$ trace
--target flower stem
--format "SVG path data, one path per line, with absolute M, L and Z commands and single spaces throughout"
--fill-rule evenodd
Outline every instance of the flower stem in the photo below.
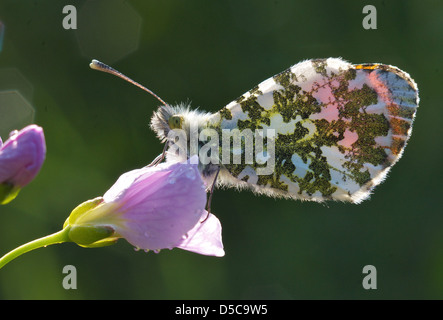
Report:
M 45 247 L 49 245 L 61 243 L 70 241 L 68 235 L 70 227 L 67 227 L 57 232 L 41 238 L 32 241 L 20 246 L 6 254 L 0 258 L 0 269 L 8 263 L 19 256 L 25 253 L 38 248 Z

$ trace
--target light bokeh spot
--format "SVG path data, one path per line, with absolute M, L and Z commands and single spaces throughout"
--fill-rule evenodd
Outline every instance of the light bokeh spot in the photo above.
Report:
M 28 125 L 34 122 L 35 110 L 31 103 L 33 97 L 34 89 L 32 85 L 17 68 L 10 67 L 0 69 L 0 135 L 4 141 L 8 138 L 9 134 L 12 130 L 19 130 Z
M 0 52 L 2 51 L 3 47 L 3 40 L 4 38 L 5 28 L 4 24 L 1 20 L 0 23 Z
M 19 130 L 28 125 L 34 122 L 35 110 L 31 104 L 23 96 L 19 91 L 13 90 L 8 91 L 0 91 L 0 135 L 3 141 L 7 140 L 11 131 L 15 130 Z
M 33 86 L 17 68 L 11 67 L 8 67 L 0 69 L 0 91 L 7 91 L 16 90 L 20 92 L 28 101 L 32 101 L 33 97 L 34 90 Z
M 96 58 L 109 64 L 116 62 L 137 49 L 139 43 L 141 23 L 142 19 L 139 15 L 126 1 L 118 0 L 97 0 L 95 1 L 88 1 L 78 10 L 78 29 L 75 31 L 81 53 L 90 59 Z

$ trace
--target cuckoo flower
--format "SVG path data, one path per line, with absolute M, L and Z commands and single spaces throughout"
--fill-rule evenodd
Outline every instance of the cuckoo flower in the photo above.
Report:
M 0 138 L 0 204 L 6 204 L 15 198 L 22 187 L 28 184 L 39 172 L 44 161 L 46 153 L 46 148 L 44 136 L 42 128 L 36 125 L 30 125 L 19 131 L 12 131 L 9 138 L 3 145 Z
M 42 238 L 32 241 L 13 250 L 0 258 L 0 268 L 22 254 L 35 249 L 53 244 L 65 242 L 74 242 L 83 247 L 99 247 L 113 244 L 120 238 L 124 238 L 137 249 L 150 250 L 157 252 L 163 249 L 178 248 L 205 255 L 220 256 L 224 255 L 221 233 L 221 226 L 219 221 L 216 217 L 205 210 L 206 200 L 205 186 L 198 170 L 197 161 L 182 163 L 163 163 L 153 167 L 146 167 L 125 173 L 118 180 L 103 196 L 85 202 L 76 207 L 66 220 L 62 230 Z
M 221 238 L 221 226 L 219 220 L 213 215 L 205 212 L 206 196 L 205 187 L 201 178 L 196 164 L 184 163 L 163 163 L 153 167 L 147 167 L 124 173 L 111 188 L 101 197 L 82 204 L 73 211 L 63 226 L 72 228 L 69 234 L 72 241 L 85 246 L 99 246 L 123 237 L 138 249 L 158 251 L 165 248 L 171 249 L 175 247 L 206 255 L 224 256 Z M 86 236 L 84 240 L 84 235 L 94 234 L 96 230 L 99 241 L 93 241 L 97 238 Z M 102 238 L 101 233 L 108 235 Z

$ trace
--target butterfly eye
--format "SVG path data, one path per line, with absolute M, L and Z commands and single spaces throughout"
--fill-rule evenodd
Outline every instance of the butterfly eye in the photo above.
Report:
M 172 129 L 181 129 L 182 127 L 183 117 L 179 116 L 171 116 L 168 120 L 169 127 Z

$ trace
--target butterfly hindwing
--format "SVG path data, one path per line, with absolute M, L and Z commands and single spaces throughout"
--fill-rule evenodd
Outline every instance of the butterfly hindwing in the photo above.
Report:
M 317 201 L 332 199 L 358 203 L 368 197 L 372 189 L 383 180 L 389 170 L 401 156 L 411 132 L 412 124 L 418 104 L 418 91 L 415 83 L 406 73 L 392 66 L 377 64 L 353 65 L 340 59 L 325 59 L 304 61 L 264 81 L 225 107 L 218 113 L 220 129 L 237 129 L 241 132 L 273 129 L 275 138 L 272 144 L 275 149 L 274 169 L 268 174 L 256 174 L 263 164 L 256 161 L 256 156 L 252 163 L 224 164 L 220 180 L 222 184 L 249 187 L 256 191 L 270 195 Z M 265 138 L 264 151 L 270 145 Z M 231 153 L 239 152 L 231 148 Z

